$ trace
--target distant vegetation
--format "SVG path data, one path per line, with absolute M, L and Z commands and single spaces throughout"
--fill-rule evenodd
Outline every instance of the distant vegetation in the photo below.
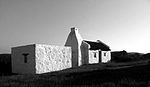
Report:
M 119 51 L 111 52 L 112 62 L 118 62 L 116 63 L 121 62 L 133 62 L 145 60 L 150 60 L 150 53 L 146 54 L 141 53 L 131 52 L 129 53 L 124 50 L 125 51 Z
M 0 75 L 10 75 L 12 70 L 11 67 L 11 54 L 0 54 Z

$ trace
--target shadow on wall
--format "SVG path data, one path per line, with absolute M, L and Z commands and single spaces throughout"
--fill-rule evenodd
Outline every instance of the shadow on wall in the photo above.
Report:
M 0 75 L 7 75 L 11 74 L 12 70 L 11 65 L 11 54 L 0 54 Z

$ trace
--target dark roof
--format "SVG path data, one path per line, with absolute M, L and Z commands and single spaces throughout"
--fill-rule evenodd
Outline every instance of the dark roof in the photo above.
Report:
M 102 42 L 98 40 L 97 42 L 89 41 L 84 40 L 84 42 L 88 43 L 90 46 L 90 50 L 100 50 L 98 49 L 105 51 L 109 51 L 109 49 L 110 51 L 109 46 Z

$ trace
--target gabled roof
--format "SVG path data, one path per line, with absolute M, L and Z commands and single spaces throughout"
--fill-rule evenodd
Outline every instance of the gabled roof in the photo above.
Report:
M 85 42 L 89 44 L 90 46 L 90 50 L 96 50 L 109 51 L 110 50 L 109 46 L 99 40 L 97 42 L 91 41 L 82 40 Z

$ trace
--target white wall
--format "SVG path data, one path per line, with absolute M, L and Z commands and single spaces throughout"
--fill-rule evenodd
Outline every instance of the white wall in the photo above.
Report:
M 75 67 L 80 66 L 82 64 L 81 55 L 81 51 L 80 47 L 83 40 L 80 34 L 79 33 L 77 28 L 71 28 L 71 32 L 70 32 L 66 41 L 65 46 L 70 46 L 72 50 L 72 66 Z
M 62 70 L 67 68 L 71 68 L 72 67 L 71 54 L 71 47 L 67 47 L 55 46 L 50 45 L 36 44 L 36 60 L 35 58 L 36 62 L 36 72 L 37 74 L 49 72 Z
M 99 63 L 99 51 L 97 50 L 89 50 L 89 64 Z
M 23 46 L 13 47 L 11 50 L 12 54 L 11 58 L 12 58 L 11 62 L 12 60 L 12 72 L 15 73 L 24 74 L 31 73 L 35 73 L 35 48 L 34 50 L 35 46 L 36 45 L 26 45 L 28 46 Z M 27 63 L 24 62 L 24 56 L 22 54 L 24 53 L 29 53 L 29 55 L 27 57 Z
M 102 63 L 106 63 L 110 61 L 111 59 L 111 51 L 101 51 L 101 61 Z

